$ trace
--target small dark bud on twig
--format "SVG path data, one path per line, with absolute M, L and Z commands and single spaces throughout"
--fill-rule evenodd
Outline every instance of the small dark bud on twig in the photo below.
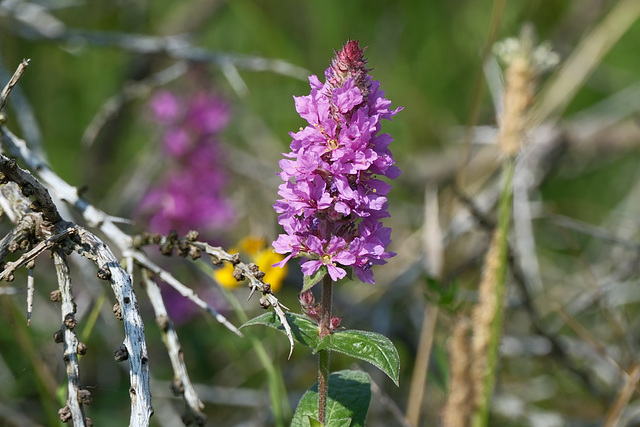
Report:
M 185 239 L 188 241 L 193 242 L 197 240 L 199 235 L 199 233 L 195 230 L 191 230 L 186 234 Z
M 211 255 L 210 258 L 211 262 L 214 266 L 218 266 L 222 264 L 222 260 L 218 257 L 214 255 Z
M 118 320 L 123 320 L 123 316 L 121 307 L 120 307 L 119 303 L 115 303 L 112 309 L 112 310 L 115 316 Z
M 174 378 L 171 384 L 171 390 L 174 395 L 178 397 L 183 395 L 184 393 L 184 386 L 180 378 L 174 377 Z
M 62 343 L 64 339 L 64 335 L 62 330 L 59 330 L 55 332 L 53 336 L 54 338 L 55 343 Z
M 87 427 L 93 427 L 94 424 L 92 419 L 88 417 L 85 418 L 85 423 Z
M 60 302 L 61 300 L 61 294 L 60 290 L 55 290 L 50 293 L 50 298 L 52 302 Z
M 75 318 L 73 313 L 69 313 L 65 315 L 64 324 L 66 328 L 70 330 L 75 328 L 76 327 L 78 322 Z
M 245 277 L 241 269 L 236 267 L 233 272 L 233 276 L 237 281 L 241 281 L 245 280 Z
M 160 247 L 160 251 L 162 255 L 167 256 L 172 256 L 173 250 L 173 244 L 172 244 L 169 242 L 167 242 L 167 243 L 161 246 Z
M 58 412 L 59 418 L 63 423 L 68 423 L 72 418 L 71 410 L 70 409 L 68 405 L 59 410 Z
M 114 353 L 114 357 L 117 362 L 122 362 L 127 360 L 129 356 L 128 351 L 125 345 L 123 344 L 116 349 Z
M 236 253 L 232 255 L 232 258 L 231 263 L 234 265 L 236 265 L 241 262 L 240 258 L 240 254 L 238 253 Z
M 201 257 L 201 253 L 200 250 L 194 247 L 190 247 L 189 250 L 189 256 L 190 256 L 192 260 L 196 260 L 200 258 Z
M 189 247 L 183 244 L 180 244 L 178 248 L 178 254 L 179 256 L 184 258 L 185 257 L 189 254 Z
M 22 186 L 21 190 L 22 194 L 27 198 L 31 196 L 35 193 L 35 189 L 32 184 L 26 183 Z
M 86 344 L 82 342 L 79 342 L 77 348 L 77 354 L 81 355 L 85 355 L 87 352 L 88 348 Z
M 271 304 L 268 300 L 268 299 L 263 296 L 263 297 L 260 298 L 259 302 L 260 306 L 264 309 L 268 309 L 271 305 Z
M 197 426 L 203 426 L 206 424 L 207 420 L 207 419 L 206 415 L 200 413 L 196 413 L 194 416 Z
M 81 404 L 86 405 L 90 405 L 92 402 L 92 397 L 90 391 L 85 389 L 82 389 L 78 390 L 78 399 Z
M 109 269 L 105 267 L 101 267 L 103 268 L 99 268 L 97 272 L 97 277 L 102 280 L 109 280 L 111 277 L 111 273 Z
M 169 318 L 167 316 L 161 315 L 163 316 L 159 316 L 156 318 L 156 322 L 160 329 L 164 332 L 166 332 L 169 328 L 171 323 Z

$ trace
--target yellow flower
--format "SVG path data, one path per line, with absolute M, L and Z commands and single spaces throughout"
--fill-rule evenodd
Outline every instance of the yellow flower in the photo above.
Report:
M 238 242 L 238 247 L 231 248 L 228 252 L 233 253 L 239 252 L 242 257 L 248 256 L 251 262 L 255 263 L 265 275 L 263 281 L 270 284 L 273 291 L 276 292 L 282 287 L 282 283 L 287 273 L 287 268 L 286 264 L 283 268 L 277 267 L 272 267 L 272 265 L 281 261 L 285 256 L 275 253 L 271 247 L 267 245 L 265 239 L 252 236 L 248 236 Z M 215 280 L 222 286 L 226 288 L 231 289 L 238 287 L 240 283 L 233 276 L 234 267 L 230 263 L 225 263 L 225 265 L 214 271 L 213 275 Z

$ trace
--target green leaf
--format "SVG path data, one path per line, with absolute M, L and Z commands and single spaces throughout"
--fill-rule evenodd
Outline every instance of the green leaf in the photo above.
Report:
M 385 336 L 377 333 L 365 331 L 353 330 L 346 330 L 333 333 L 325 337 L 315 349 L 314 353 L 321 350 L 325 350 L 336 351 L 368 362 L 379 368 L 389 376 L 398 387 L 399 383 L 399 374 L 400 362 L 398 353 L 392 342 Z
M 307 418 L 309 422 L 309 427 L 324 427 L 324 424 L 314 418 L 310 416 L 307 417 Z
M 291 328 L 292 334 L 295 341 L 311 348 L 316 348 L 319 342 L 318 329 L 318 325 L 303 316 L 291 313 L 284 313 L 287 321 Z M 286 335 L 286 332 L 275 312 L 271 311 L 248 321 L 239 328 L 241 329 L 247 326 L 260 325 L 271 327 L 281 332 Z
M 323 265 L 311 276 L 304 276 L 303 281 L 303 287 L 301 292 L 305 292 L 311 288 L 316 284 L 321 281 L 328 272 L 327 266 Z
M 426 277 L 427 289 L 426 299 L 434 304 L 450 312 L 455 313 L 459 307 L 457 295 L 458 293 L 458 284 L 456 280 L 448 284 L 444 284 L 436 279 L 431 277 Z
M 371 397 L 371 385 L 369 376 L 366 372 L 353 370 L 344 370 L 329 374 L 325 426 L 330 427 L 364 427 Z M 299 404 L 290 426 L 295 427 L 314 427 L 318 424 L 311 424 L 310 419 L 317 420 L 318 414 L 318 385 L 317 383 L 305 393 Z

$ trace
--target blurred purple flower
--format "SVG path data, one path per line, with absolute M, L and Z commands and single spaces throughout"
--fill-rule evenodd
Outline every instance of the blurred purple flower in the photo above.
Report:
M 208 93 L 198 94 L 188 99 L 183 98 L 162 90 L 152 97 L 150 106 L 154 120 L 163 126 L 164 134 L 162 139 L 163 151 L 166 155 L 168 166 L 156 185 L 148 191 L 141 201 L 140 212 L 148 217 L 149 228 L 153 231 L 166 234 L 173 229 L 182 235 L 193 228 L 203 232 L 208 229 L 228 227 L 234 218 L 234 209 L 224 190 L 227 180 L 227 174 L 224 166 L 225 158 L 216 134 L 223 130 L 230 120 L 230 111 L 228 105 L 218 97 Z
M 302 271 L 308 277 L 324 265 L 333 281 L 343 278 L 346 274 L 345 266 L 351 266 L 362 282 L 374 283 L 371 265 L 384 263 L 395 253 L 385 251 L 390 242 L 390 229 L 382 226 L 382 218 L 388 217 L 386 196 L 392 186 L 376 177 L 383 176 L 392 179 L 400 174 L 388 146 L 393 139 L 387 134 L 380 133 L 382 119 L 389 120 L 403 108 L 390 110 L 390 102 L 379 89 L 380 83 L 369 76 L 364 53 L 356 41 L 348 41 L 336 55 L 325 73 L 326 81 L 323 85 L 315 75 L 309 78 L 311 92 L 309 96 L 294 97 L 296 110 L 310 125 L 292 134 L 291 151 L 280 163 L 282 171 L 279 175 L 285 181 L 279 188 L 280 199 L 273 205 L 286 234 L 281 234 L 273 244 L 276 252 L 289 255 L 277 265 L 283 266 L 292 257 L 300 255 L 305 257 L 302 261 Z
M 181 107 L 180 102 L 176 96 L 167 91 L 158 91 L 152 98 L 150 104 L 151 111 L 155 120 L 163 124 L 170 124 L 176 121 L 181 114 Z

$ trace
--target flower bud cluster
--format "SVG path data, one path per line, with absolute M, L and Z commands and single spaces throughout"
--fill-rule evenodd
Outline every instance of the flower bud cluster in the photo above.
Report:
M 322 266 L 326 266 L 332 279 L 337 280 L 346 276 L 345 266 L 352 267 L 357 277 L 363 282 L 374 283 L 372 265 L 384 263 L 395 254 L 386 250 L 390 240 L 390 229 L 382 225 L 382 219 L 388 216 L 386 196 L 392 186 L 379 177 L 395 178 L 400 174 L 388 146 L 393 140 L 389 134 L 380 133 L 382 119 L 390 119 L 403 108 L 390 109 L 391 102 L 385 98 L 379 82 L 369 77 L 364 54 L 357 41 L 348 41 L 336 55 L 325 74 L 326 80 L 324 84 L 314 75 L 310 77 L 311 92 L 309 96 L 294 97 L 297 112 L 308 122 L 307 126 L 292 134 L 291 151 L 279 164 L 282 170 L 279 175 L 285 182 L 278 187 L 281 198 L 273 205 L 286 234 L 281 234 L 274 243 L 275 252 L 289 255 L 278 265 L 284 265 L 291 257 L 303 256 L 302 271 L 307 277 L 313 274 Z
M 315 298 L 311 290 L 306 291 L 301 293 L 297 296 L 301 305 L 302 312 L 308 317 L 316 322 L 320 323 L 321 319 L 321 308 L 320 303 L 316 303 Z M 330 331 L 334 331 L 340 327 L 343 318 L 335 317 L 330 318 Z

